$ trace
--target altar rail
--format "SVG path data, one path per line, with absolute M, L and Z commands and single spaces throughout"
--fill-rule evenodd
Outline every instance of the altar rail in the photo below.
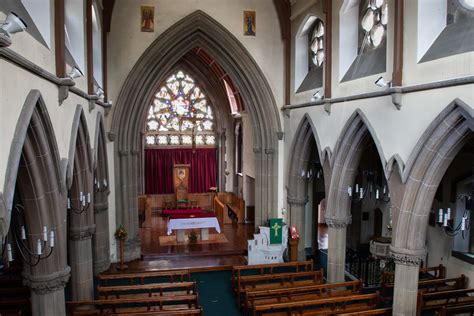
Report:
M 225 205 L 224 216 L 224 224 L 233 223 L 243 223 L 245 219 L 245 201 L 233 193 L 231 192 L 219 192 L 217 195 L 218 200 Z

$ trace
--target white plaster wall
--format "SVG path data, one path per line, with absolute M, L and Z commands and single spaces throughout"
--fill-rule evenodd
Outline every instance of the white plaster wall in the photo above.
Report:
M 125 79 L 135 63 L 148 46 L 163 32 L 175 23 L 196 10 L 202 10 L 218 21 L 238 39 L 250 53 L 262 70 L 272 89 L 276 102 L 279 107 L 283 105 L 284 95 L 284 71 L 283 46 L 277 14 L 273 1 L 269 0 L 261 0 L 257 1 L 247 0 L 236 1 L 228 0 L 176 0 L 172 1 L 166 0 L 121 0 L 114 8 L 112 19 L 111 31 L 108 35 L 108 70 L 109 80 L 108 84 L 110 99 L 116 100 Z M 155 5 L 155 33 L 140 32 L 140 5 Z M 256 37 L 243 35 L 243 10 L 256 10 Z
M 418 47 L 416 34 L 419 32 L 417 20 L 418 12 L 418 1 L 405 1 L 405 16 L 404 33 L 406 34 L 404 38 L 404 62 L 403 85 L 413 85 L 428 82 L 433 82 L 441 80 L 469 76 L 474 75 L 474 51 L 442 58 L 427 62 L 421 63 L 417 63 L 418 57 Z M 445 2 L 441 4 L 446 6 Z

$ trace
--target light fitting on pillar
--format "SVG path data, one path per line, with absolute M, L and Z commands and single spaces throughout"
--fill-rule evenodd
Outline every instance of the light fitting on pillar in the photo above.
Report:
M 46 259 L 51 256 L 52 253 L 55 246 L 55 231 L 45 226 L 43 226 L 40 234 L 29 233 L 24 216 L 25 210 L 21 204 L 16 204 L 12 210 L 10 231 L 13 238 L 14 245 L 8 241 L 8 235 L 2 241 L 2 254 L 3 256 L 6 250 L 6 258 L 8 263 L 14 260 L 14 253 L 19 253 L 23 259 L 23 262 L 31 266 L 37 266 L 41 260 Z M 27 245 L 30 243 L 34 244 L 32 248 Z
M 70 79 L 75 79 L 80 77 L 83 76 L 84 76 L 81 70 L 78 68 L 74 66 L 68 74 L 68 77 L 72 78 Z
M 11 12 L 7 17 L 5 21 L 1 22 L 0 23 L 0 32 L 5 33 L 9 38 L 13 34 L 20 32 L 25 31 L 27 27 L 26 23 L 17 15 L 15 13 Z
M 310 181 L 314 181 L 315 179 L 319 179 L 322 177 L 323 173 L 322 167 L 320 163 L 316 161 L 309 161 L 307 169 L 302 168 L 299 174 L 299 177 L 304 180 Z
M 367 197 L 371 199 L 374 198 L 376 202 L 384 203 L 388 203 L 390 200 L 390 193 L 385 179 L 382 175 L 381 179 L 378 179 L 378 172 L 371 170 L 365 170 L 356 175 L 356 182 L 354 186 L 348 186 L 347 191 L 349 197 L 352 201 L 356 202 L 360 202 Z
M 79 198 L 79 202 L 77 206 L 75 206 L 71 197 L 70 190 L 68 193 L 67 205 L 67 209 L 72 211 L 77 214 L 81 214 L 88 210 L 90 206 L 91 202 L 91 194 L 80 191 Z
M 108 190 L 108 183 L 106 179 L 105 178 L 101 181 L 96 178 L 94 180 L 94 190 L 96 193 L 100 192 L 104 192 Z
M 379 77 L 374 83 L 376 85 L 380 87 L 391 87 L 391 81 L 385 81 L 383 77 Z
M 456 224 L 456 216 L 452 217 L 451 208 L 447 208 L 445 212 L 441 207 L 438 211 L 438 224 L 448 236 L 455 236 L 461 233 L 463 239 L 465 239 L 465 231 L 470 232 L 471 220 L 471 212 L 474 211 L 474 183 L 473 181 L 471 192 L 458 194 L 457 199 L 464 203 L 463 211 L 462 216 L 458 217 L 458 220 Z
M 313 95 L 311 99 L 313 101 L 319 101 L 323 99 L 323 95 L 320 95 L 322 94 L 318 91 L 316 91 Z

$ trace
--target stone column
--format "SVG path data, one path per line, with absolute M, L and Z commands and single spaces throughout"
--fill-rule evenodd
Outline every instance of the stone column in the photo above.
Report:
M 264 200 L 263 196 L 264 192 L 264 183 L 263 181 L 264 179 L 262 167 L 262 150 L 259 148 L 254 148 L 255 166 L 255 215 L 254 223 L 256 232 L 259 226 L 267 223 L 263 223 L 263 215 L 262 210 L 264 207 Z
M 296 226 L 300 237 L 300 241 L 298 245 L 298 261 L 306 260 L 305 243 L 305 223 L 304 225 L 305 217 L 305 206 L 308 201 L 308 197 L 304 198 L 296 198 L 288 197 L 287 200 L 289 208 L 290 216 L 290 226 Z
M 69 278 L 70 274 L 70 268 L 66 266 L 66 269 L 62 271 L 53 273 L 46 275 L 24 275 L 24 284 L 31 288 L 31 296 L 32 316 L 61 316 L 66 315 L 64 289 Z
M 328 267 L 327 276 L 328 282 L 330 283 L 345 282 L 345 266 L 346 244 L 346 239 L 347 225 L 350 224 L 351 220 L 350 218 L 344 219 L 340 219 L 326 218 L 326 222 L 328 226 L 328 256 L 327 269 Z
M 392 315 L 405 316 L 416 316 L 417 298 L 418 289 L 419 267 L 424 256 L 424 251 L 412 251 L 404 249 L 398 249 L 390 246 L 391 255 L 394 260 L 396 265 L 395 270 L 394 299 L 393 304 L 393 310 Z
M 92 240 L 93 244 L 93 269 L 94 275 L 98 275 L 98 274 L 107 270 L 110 266 L 109 224 L 108 217 L 108 205 L 107 200 L 98 202 L 97 199 L 94 204 L 94 216 L 96 228 L 96 231 Z
M 89 300 L 94 298 L 93 275 L 92 241 L 92 236 L 95 230 L 95 225 L 69 229 L 69 261 L 71 268 L 71 280 L 72 300 Z

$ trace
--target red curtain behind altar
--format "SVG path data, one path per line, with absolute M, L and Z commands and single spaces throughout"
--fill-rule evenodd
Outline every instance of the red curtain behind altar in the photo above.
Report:
M 199 193 L 206 192 L 212 187 L 216 187 L 216 175 L 217 171 L 216 158 L 216 148 L 205 148 L 197 149 L 193 154 L 191 148 L 185 148 L 181 149 L 145 149 L 145 194 L 165 194 L 174 193 L 173 186 L 173 164 L 190 164 L 189 193 Z

